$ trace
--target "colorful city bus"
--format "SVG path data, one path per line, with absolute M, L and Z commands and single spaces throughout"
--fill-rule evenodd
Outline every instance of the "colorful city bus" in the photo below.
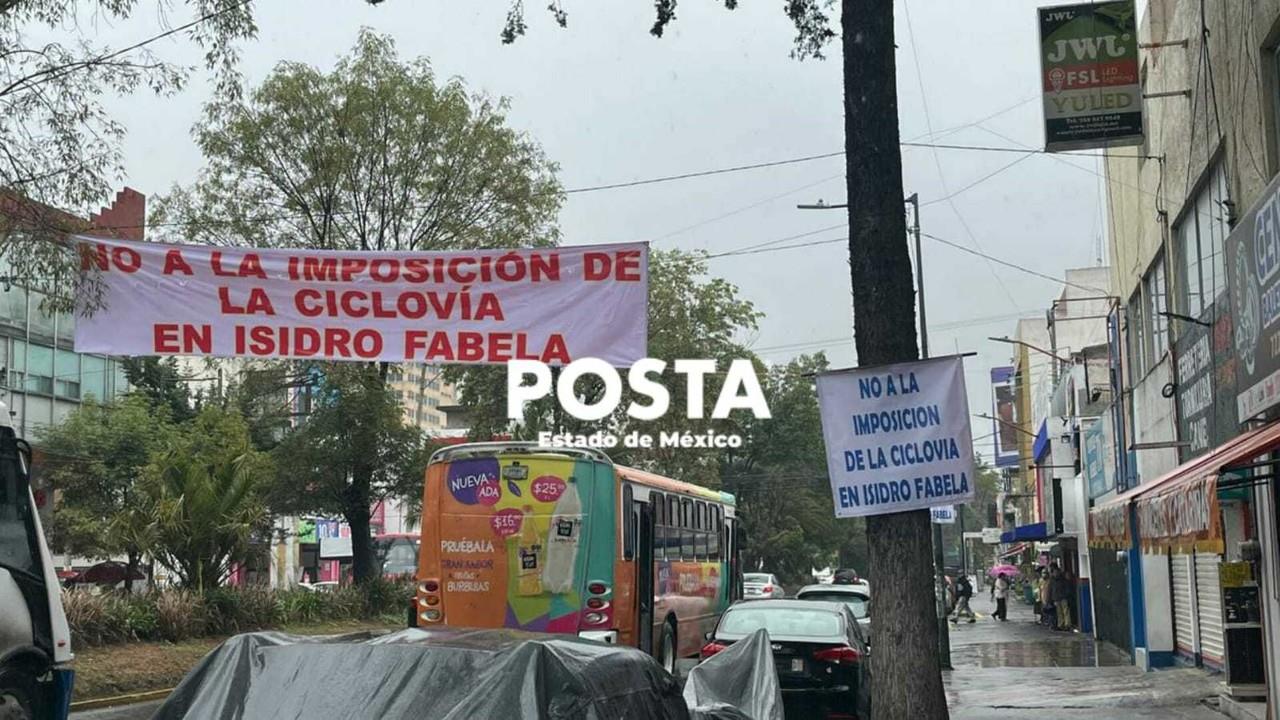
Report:
M 503 627 L 554 633 L 571 633 L 601 641 L 636 646 L 654 655 L 671 671 L 677 657 L 696 656 L 706 632 L 713 630 L 721 613 L 742 594 L 734 496 L 725 493 L 614 464 L 603 452 L 587 449 L 545 447 L 530 443 L 503 442 L 459 445 L 440 450 L 432 457 L 426 473 L 417 595 L 418 626 Z

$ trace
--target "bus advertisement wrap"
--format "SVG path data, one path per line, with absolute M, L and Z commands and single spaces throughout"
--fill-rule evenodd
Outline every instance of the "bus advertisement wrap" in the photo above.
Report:
M 82 265 L 88 279 L 100 281 L 102 304 L 91 313 L 80 307 L 75 339 L 76 352 L 141 356 L 164 355 L 467 364 L 500 364 L 521 359 L 562 366 L 578 358 L 595 357 L 615 366 L 628 366 L 646 355 L 648 259 L 646 244 L 478 250 L 450 252 L 365 252 L 237 248 L 129 242 L 79 236 Z

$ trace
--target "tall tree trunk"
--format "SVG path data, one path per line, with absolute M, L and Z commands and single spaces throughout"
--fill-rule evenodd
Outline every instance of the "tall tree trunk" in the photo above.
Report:
M 372 539 L 370 535 L 371 523 L 370 509 L 371 503 L 369 488 L 369 472 L 360 468 L 356 472 L 351 485 L 348 489 L 344 515 L 350 528 L 352 544 L 352 567 L 353 581 L 357 584 L 364 584 L 376 576 L 373 559 Z
M 896 95 L 893 1 L 889 0 L 842 0 L 842 36 L 849 243 L 856 346 L 859 365 L 869 365 L 914 360 L 919 357 L 915 327 L 913 277 L 908 251 Z M 938 655 L 938 634 L 932 564 L 930 515 L 927 510 L 868 517 L 869 572 L 877 584 L 877 619 L 872 628 L 872 703 L 877 720 L 931 720 L 948 718 Z
M 135 549 L 131 548 L 127 550 L 127 559 L 124 583 L 124 587 L 126 594 L 132 594 L 133 588 L 133 578 L 140 564 L 140 553 Z

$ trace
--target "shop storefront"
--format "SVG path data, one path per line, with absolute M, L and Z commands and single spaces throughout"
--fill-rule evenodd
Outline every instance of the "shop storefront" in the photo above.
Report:
M 1130 542 L 1125 504 L 1121 503 L 1099 507 L 1089 513 L 1089 559 L 1092 575 L 1093 593 L 1094 637 L 1126 651 L 1132 653 L 1129 583 L 1126 555 Z

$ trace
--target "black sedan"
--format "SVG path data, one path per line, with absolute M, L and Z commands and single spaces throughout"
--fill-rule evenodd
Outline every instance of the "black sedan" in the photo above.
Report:
M 841 603 L 806 600 L 762 600 L 736 604 L 723 614 L 714 632 L 709 635 L 700 655 L 705 659 L 762 628 L 768 631 L 779 680 L 789 716 L 828 718 L 869 718 L 870 674 L 868 645 L 857 620 L 847 605 Z

